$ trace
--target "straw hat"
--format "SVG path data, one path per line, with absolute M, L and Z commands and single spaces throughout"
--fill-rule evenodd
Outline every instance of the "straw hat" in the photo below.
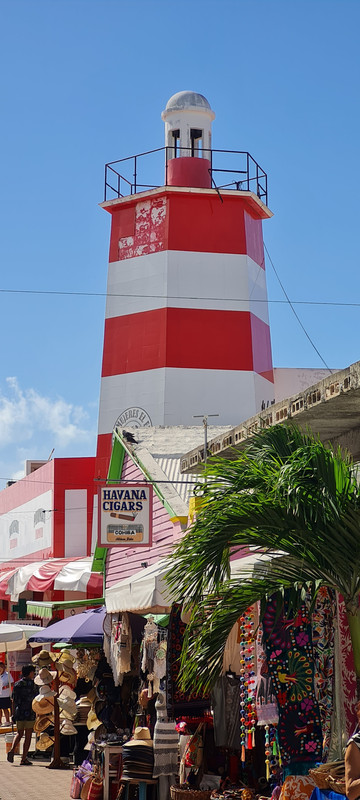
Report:
M 40 716 L 35 720 L 34 727 L 34 731 L 38 733 L 45 731 L 48 727 L 53 725 L 53 719 L 49 717 L 44 715 L 45 716 Z
M 90 710 L 89 714 L 88 715 L 86 723 L 88 730 L 96 730 L 101 724 L 102 726 L 102 722 L 98 719 L 94 710 Z
M 58 704 L 61 711 L 68 718 L 72 718 L 76 715 L 78 710 L 76 704 L 74 700 L 70 698 L 65 696 L 66 697 L 58 696 Z
M 53 746 L 54 743 L 54 739 L 50 737 L 47 733 L 42 733 L 37 741 L 36 745 L 36 749 L 43 751 L 47 750 L 48 749 Z
M 43 667 L 51 666 L 56 659 L 56 655 L 55 654 L 44 649 L 42 650 L 31 658 L 32 663 L 37 664 L 40 668 Z
M 70 720 L 66 719 L 60 722 L 60 733 L 64 735 L 72 735 L 77 734 L 77 730 Z
M 151 739 L 151 735 L 149 729 L 145 727 L 137 727 L 133 735 L 132 739 L 126 742 L 126 747 L 129 746 L 145 745 L 151 747 L 154 745 Z
M 60 682 L 68 684 L 75 685 L 77 681 L 77 674 L 75 670 L 71 667 L 65 667 L 67 668 L 63 668 L 59 675 L 59 678 Z M 65 665 L 59 665 L 59 667 L 63 666 Z
M 34 682 L 37 685 L 42 686 L 46 684 L 50 684 L 56 678 L 57 672 L 51 671 L 44 667 L 40 669 L 39 674 L 35 677 Z
M 47 698 L 40 696 L 42 695 L 37 695 L 32 702 L 32 708 L 35 713 L 41 716 L 43 715 L 52 714 L 54 710 L 54 703 L 53 698 Z
M 57 663 L 69 662 L 71 666 L 73 665 L 76 659 L 73 655 L 66 650 L 63 650 L 57 659 Z
M 67 697 L 73 700 L 77 699 L 76 698 L 76 693 L 72 690 L 70 686 L 63 684 L 60 688 L 59 693 L 59 697 Z
M 77 704 L 78 708 L 80 707 L 85 707 L 90 708 L 91 704 L 91 703 L 86 695 L 85 696 L 81 696 L 76 702 L 76 706 Z
M 55 692 L 51 689 L 49 684 L 45 684 L 39 687 L 39 694 L 43 697 L 47 697 L 54 696 Z

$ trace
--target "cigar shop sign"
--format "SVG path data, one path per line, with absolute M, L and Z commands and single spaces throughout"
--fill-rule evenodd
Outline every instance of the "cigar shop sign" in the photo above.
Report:
M 102 547 L 138 547 L 151 545 L 152 509 L 152 487 L 144 484 L 121 484 L 103 486 L 98 489 L 99 521 L 98 545 Z

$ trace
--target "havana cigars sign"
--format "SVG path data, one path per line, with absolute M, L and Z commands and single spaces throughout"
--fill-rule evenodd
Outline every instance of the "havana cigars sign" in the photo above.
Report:
M 98 492 L 99 521 L 98 528 L 98 545 L 102 547 L 130 546 L 151 546 L 152 516 L 152 486 L 141 484 L 127 484 L 109 485 L 99 487 Z

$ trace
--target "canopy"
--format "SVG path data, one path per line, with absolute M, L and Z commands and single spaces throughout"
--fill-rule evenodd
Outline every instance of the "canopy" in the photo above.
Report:
M 0 623 L 0 650 L 6 650 L 4 652 L 25 650 L 29 639 L 35 632 L 42 632 L 44 629 L 34 625 L 27 625 L 5 623 Z
M 96 596 L 101 596 L 103 588 L 103 578 L 101 573 L 92 573 L 92 557 L 73 559 L 50 559 L 31 563 L 11 569 L 7 568 L 0 572 L 0 598 L 8 600 L 10 595 L 12 601 L 17 601 L 23 591 L 44 592 L 50 589 L 64 591 L 74 591 L 94 594 Z
M 155 564 L 145 568 L 113 585 L 105 591 L 105 601 L 107 613 L 127 611 L 144 614 L 151 612 L 155 614 L 166 614 L 171 610 L 172 600 L 170 591 L 165 581 L 165 575 L 169 568 L 169 563 L 164 559 Z
M 155 564 L 140 571 L 114 584 L 105 591 L 105 599 L 106 609 L 108 613 L 122 612 L 126 611 L 144 614 L 148 613 L 161 614 L 169 613 L 174 599 L 165 580 L 165 575 L 171 567 L 171 560 L 163 559 Z M 231 561 L 231 578 L 244 578 L 252 574 L 254 568 L 263 562 L 269 560 L 272 556 L 257 551 L 240 558 Z
M 103 630 L 103 623 L 106 611 L 105 607 L 102 607 L 94 609 L 90 609 L 79 614 L 73 615 L 42 629 L 41 633 L 35 634 L 30 638 L 30 643 L 35 642 L 39 643 L 48 642 L 67 642 L 97 645 L 102 645 L 104 633 Z

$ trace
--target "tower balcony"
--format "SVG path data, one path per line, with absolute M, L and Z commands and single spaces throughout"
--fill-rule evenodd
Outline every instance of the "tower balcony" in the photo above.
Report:
M 245 151 L 210 149 L 197 149 L 192 151 L 189 147 L 165 146 L 105 164 L 104 202 L 159 188 L 163 186 L 203 188 L 212 189 L 220 194 L 224 190 L 233 190 L 243 192 L 251 192 L 258 197 L 264 205 L 268 207 L 268 185 L 267 174 L 251 155 Z M 165 165 L 165 184 L 156 183 L 156 178 L 163 170 Z

